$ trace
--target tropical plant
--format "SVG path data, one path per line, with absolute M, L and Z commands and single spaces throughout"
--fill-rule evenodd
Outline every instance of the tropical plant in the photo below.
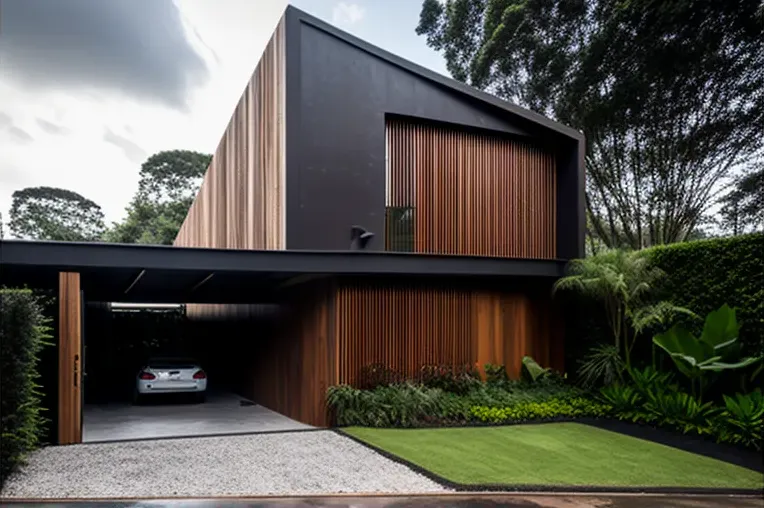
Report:
M 600 398 L 603 402 L 611 407 L 615 415 L 620 419 L 635 419 L 638 413 L 634 411 L 640 407 L 642 396 L 637 390 L 630 386 L 619 384 L 607 386 L 600 389 Z
M 673 383 L 673 373 L 669 372 L 661 372 L 649 366 L 643 369 L 632 369 L 630 376 L 635 388 L 641 395 L 646 397 L 648 393 L 654 393 L 658 391 L 675 390 L 676 386 Z
M 485 364 L 484 369 L 486 377 L 486 383 L 489 385 L 501 386 L 507 383 L 508 379 L 509 379 L 504 365 L 489 364 Z
M 761 357 L 752 357 L 740 358 L 740 347 L 738 341 L 739 326 L 736 319 L 735 310 L 726 305 L 708 314 L 701 336 L 697 337 L 681 325 L 676 325 L 666 332 L 655 336 L 652 341 L 669 354 L 680 372 L 690 379 L 692 386 L 692 393 L 702 400 L 704 389 L 709 379 L 709 374 L 729 370 L 741 369 L 761 360 Z
M 601 344 L 590 349 L 588 354 L 584 358 L 580 365 L 578 373 L 580 383 L 586 388 L 591 388 L 600 383 L 607 385 L 623 380 L 623 371 L 625 367 L 619 351 L 613 344 Z
M 531 357 L 526 355 L 522 359 L 522 376 L 528 381 L 535 382 L 546 376 L 552 369 L 542 367 Z
M 699 434 L 710 434 L 712 430 L 712 420 L 718 415 L 719 411 L 711 402 L 702 403 L 692 395 L 683 392 L 673 391 L 659 391 L 648 393 L 648 399 L 644 405 L 645 410 L 649 413 L 648 421 L 654 422 L 660 425 L 675 427 L 685 433 L 695 432 Z
M 420 370 L 420 380 L 427 388 L 438 388 L 450 393 L 465 394 L 480 384 L 480 380 L 479 373 L 474 365 L 423 365 Z
M 663 316 L 672 305 L 666 301 L 656 305 L 649 302 L 649 297 L 665 274 L 659 269 L 652 266 L 647 258 L 638 252 L 627 252 L 620 250 L 610 250 L 588 258 L 572 260 L 569 266 L 569 274 L 555 282 L 554 291 L 567 290 L 576 292 L 603 303 L 608 325 L 613 338 L 613 345 L 623 356 L 626 369 L 631 370 L 631 355 L 636 335 L 635 318 L 639 318 L 639 323 L 655 321 L 649 317 L 651 310 L 659 310 Z
M 718 419 L 722 440 L 761 450 L 764 431 L 764 396 L 759 388 L 753 392 L 744 395 L 738 393 L 734 398 L 726 395 L 724 397 L 726 409 Z

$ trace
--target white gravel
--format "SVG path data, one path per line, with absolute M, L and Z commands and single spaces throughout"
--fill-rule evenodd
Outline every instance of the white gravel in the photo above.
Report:
M 392 461 L 349 439 L 330 431 L 287 433 L 61 446 L 42 448 L 29 456 L 27 466 L 7 480 L 0 497 L 11 498 L 84 498 L 206 496 L 290 494 L 301 495 L 344 493 L 408 493 L 441 492 L 447 489 L 404 466 Z

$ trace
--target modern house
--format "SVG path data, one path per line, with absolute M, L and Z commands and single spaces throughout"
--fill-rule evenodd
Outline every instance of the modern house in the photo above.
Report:
M 305 278 L 293 289 L 300 298 L 268 354 L 257 355 L 253 393 L 262 403 L 308 423 L 326 424 L 323 397 L 328 385 L 359 382 L 363 366 L 379 363 L 412 376 L 425 364 L 505 364 L 511 374 L 518 375 L 522 356 L 530 353 L 543 364 L 562 369 L 562 330 L 549 297 L 551 284 L 561 273 L 566 260 L 583 255 L 584 223 L 583 134 L 391 55 L 290 6 L 281 19 L 237 106 L 174 245 L 225 249 L 339 251 L 365 246 L 356 256 L 382 252 L 385 266 L 408 264 L 411 256 L 454 257 L 453 271 L 434 277 L 421 274 L 399 277 L 366 273 L 335 275 L 329 266 L 319 277 Z M 234 307 L 191 307 L 188 314 L 200 318 L 211 313 L 222 318 Z M 471 267 L 492 265 L 484 277 L 472 276 Z M 297 362 L 300 372 L 288 372 Z
M 5 283 L 58 288 L 60 313 L 58 327 L 59 359 L 58 416 L 59 442 L 70 443 L 81 440 L 82 313 L 83 301 L 184 302 L 189 317 L 208 328 L 236 321 L 237 336 L 223 347 L 222 334 L 209 336 L 211 347 L 228 348 L 240 371 L 238 392 L 269 408 L 311 425 L 328 425 L 324 393 L 331 384 L 360 384 L 367 366 L 380 363 L 405 375 L 416 375 L 424 364 L 504 364 L 517 377 L 522 356 L 530 353 L 539 363 L 563 370 L 563 325 L 551 297 L 551 286 L 562 274 L 567 260 L 584 255 L 584 137 L 579 132 L 389 54 L 290 6 L 277 26 L 240 99 L 173 247 L 4 241 L 0 263 Z M 264 325 L 258 304 L 275 305 L 283 310 Z

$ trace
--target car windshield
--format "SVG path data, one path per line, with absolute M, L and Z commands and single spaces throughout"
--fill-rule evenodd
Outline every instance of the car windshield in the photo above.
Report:
M 193 359 L 180 357 L 176 358 L 170 357 L 162 357 L 160 358 L 152 358 L 147 362 L 149 367 L 158 369 L 167 368 L 192 368 L 197 366 L 197 362 Z

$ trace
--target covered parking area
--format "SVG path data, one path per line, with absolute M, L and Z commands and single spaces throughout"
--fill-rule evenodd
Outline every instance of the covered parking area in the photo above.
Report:
M 326 418 L 323 396 L 328 373 L 339 367 L 335 359 L 342 354 L 340 343 L 329 340 L 334 319 L 344 315 L 331 299 L 319 300 L 326 287 L 338 279 L 385 278 L 420 278 L 474 281 L 483 279 L 502 284 L 511 278 L 557 277 L 563 270 L 563 262 L 358 251 L 257 251 L 91 243 L 40 242 L 0 240 L 0 284 L 10 287 L 29 287 L 45 290 L 55 296 L 55 379 L 42 384 L 52 400 L 50 414 L 56 429 L 55 441 L 64 444 L 115 439 L 134 439 L 224 433 L 244 433 L 325 425 Z M 194 343 L 194 352 L 209 370 L 211 393 L 207 404 L 134 406 L 122 400 L 93 401 L 94 377 L 105 380 L 112 374 L 132 384 L 138 367 L 120 362 L 130 355 L 131 338 L 140 339 L 141 331 L 131 332 L 130 325 L 118 319 L 109 304 L 129 302 L 135 304 L 183 304 L 183 339 Z M 105 367 L 97 348 L 110 353 L 124 369 L 119 372 Z M 123 350 L 113 342 L 121 334 Z

